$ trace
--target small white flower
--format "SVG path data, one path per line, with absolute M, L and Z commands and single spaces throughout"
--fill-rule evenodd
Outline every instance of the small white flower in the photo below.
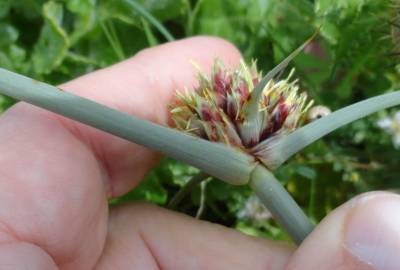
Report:
M 397 149 L 400 149 L 400 134 L 395 134 L 392 139 L 394 147 Z
M 251 195 L 246 201 L 243 208 L 237 213 L 237 217 L 243 219 L 249 220 L 255 222 L 261 222 L 266 221 L 272 218 L 271 214 L 268 210 L 262 203 L 258 197 L 254 195 Z
M 386 117 L 381 119 L 377 122 L 378 127 L 385 130 L 391 130 L 392 122 L 392 120 L 390 118 Z
M 396 112 L 394 116 L 394 120 L 399 124 L 400 124 L 400 111 L 399 111 L 397 112 Z
M 385 131 L 387 133 L 392 136 L 392 140 L 393 144 L 396 149 L 400 149 L 400 110 L 393 115 L 393 117 L 386 117 L 381 119 L 376 123 L 378 127 Z

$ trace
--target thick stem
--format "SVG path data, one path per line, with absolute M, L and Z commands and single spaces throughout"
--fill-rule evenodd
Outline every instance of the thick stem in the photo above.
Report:
M 313 229 L 313 225 L 308 218 L 294 200 L 285 189 L 277 180 L 272 173 L 267 170 L 264 166 L 258 165 L 253 172 L 249 184 L 263 203 L 269 210 L 274 217 L 290 235 L 296 244 L 300 244 Z
M 247 184 L 254 166 L 254 158 L 240 151 L 222 144 L 215 143 L 191 136 L 185 134 L 176 130 L 149 122 L 118 111 L 95 102 L 69 93 L 50 85 L 36 81 L 32 79 L 0 68 L 0 93 L 22 100 L 48 110 L 107 132 L 154 150 L 158 150 L 166 155 L 194 166 L 207 173 L 231 184 Z
M 207 179 L 210 176 L 205 173 L 201 172 L 192 177 L 178 192 L 171 200 L 168 205 L 168 208 L 173 209 L 175 209 L 180 202 L 186 197 L 186 195 L 192 191 L 194 187 L 195 187 L 203 181 Z
M 400 91 L 384 94 L 361 101 L 338 110 L 329 115 L 308 124 L 288 135 L 278 139 L 276 143 L 272 141 L 265 141 L 260 144 L 264 144 L 267 146 L 263 151 L 263 157 L 260 158 L 262 161 L 268 168 L 273 169 L 277 168 L 292 156 L 307 146 L 329 133 L 343 126 L 368 115 L 381 110 L 398 105 L 400 105 Z

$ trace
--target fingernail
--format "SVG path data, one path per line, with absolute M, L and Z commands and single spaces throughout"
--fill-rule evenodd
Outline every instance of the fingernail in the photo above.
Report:
M 360 201 L 360 204 L 354 207 L 354 210 L 349 217 L 348 225 L 345 234 L 345 245 L 348 251 L 359 260 L 370 266 L 372 268 L 378 270 L 400 270 L 400 196 L 394 195 L 383 195 L 381 196 L 376 196 L 370 199 Z

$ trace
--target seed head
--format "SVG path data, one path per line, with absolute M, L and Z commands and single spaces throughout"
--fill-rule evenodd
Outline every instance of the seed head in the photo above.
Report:
M 192 91 L 177 92 L 177 98 L 171 106 L 171 114 L 176 128 L 195 136 L 212 141 L 226 144 L 243 150 L 257 157 L 257 153 L 261 153 L 266 141 L 271 141 L 294 131 L 301 123 L 305 113 L 312 103 L 307 101 L 307 95 L 299 92 L 298 80 L 291 80 L 295 70 L 292 70 L 287 78 L 282 80 L 270 80 L 264 88 L 260 100 L 255 101 L 252 93 L 255 87 L 262 79 L 261 73 L 257 71 L 255 61 L 249 67 L 243 62 L 236 69 L 226 69 L 220 60 L 216 59 L 210 77 L 201 73 L 198 75 L 199 83 L 198 87 Z M 259 120 L 256 128 L 249 131 L 249 126 L 244 124 L 248 120 L 247 107 L 252 102 L 258 102 L 257 118 Z M 258 130 L 255 135 L 253 130 Z

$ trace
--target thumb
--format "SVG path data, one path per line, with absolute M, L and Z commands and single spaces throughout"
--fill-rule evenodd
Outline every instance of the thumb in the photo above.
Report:
M 396 270 L 400 269 L 400 196 L 394 194 L 382 192 L 374 192 L 365 194 L 354 199 L 337 209 L 324 220 L 305 241 L 292 257 L 286 270 L 318 270 L 322 269 L 329 270 Z

